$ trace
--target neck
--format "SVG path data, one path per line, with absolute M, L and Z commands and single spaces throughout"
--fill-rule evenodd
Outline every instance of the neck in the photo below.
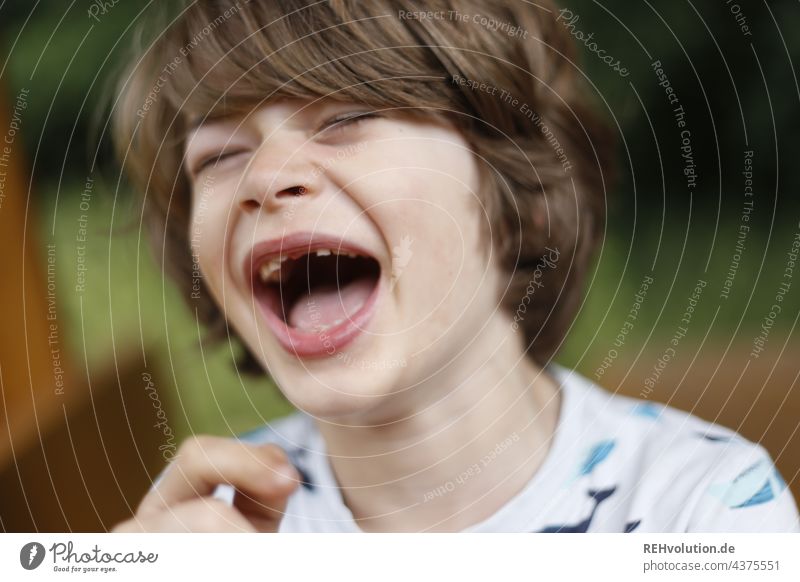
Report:
M 397 393 L 380 414 L 384 422 L 350 419 L 340 422 L 318 422 L 343 499 L 363 531 L 458 531 L 487 518 L 523 489 L 546 457 L 557 422 L 560 400 L 555 383 L 524 354 L 520 337 L 500 315 L 472 346 L 440 373 Z M 391 416 L 384 410 L 395 410 Z

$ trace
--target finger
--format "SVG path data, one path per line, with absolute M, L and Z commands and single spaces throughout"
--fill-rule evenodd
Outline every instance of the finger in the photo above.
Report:
M 111 533 L 132 533 L 155 532 L 175 533 L 194 532 L 212 533 L 241 532 L 252 533 L 257 531 L 253 524 L 238 511 L 224 502 L 214 498 L 204 497 L 190 500 L 168 508 L 160 513 L 151 513 L 143 516 L 138 514 L 132 518 L 119 524 L 112 529 Z
M 285 494 L 274 495 L 267 497 L 256 498 L 243 491 L 236 491 L 234 498 L 234 507 L 260 532 L 277 532 L 281 521 L 284 516 L 289 496 Z
M 211 495 L 218 484 L 228 484 L 266 507 L 266 518 L 275 515 L 268 509 L 279 506 L 279 500 L 289 496 L 297 487 L 299 479 L 296 469 L 290 464 L 285 452 L 275 444 L 253 445 L 232 439 L 206 436 L 188 439 L 179 449 L 176 456 L 159 481 L 142 500 L 137 513 L 143 515 L 163 512 L 166 508 L 191 499 Z M 258 514 L 258 510 L 248 506 Z

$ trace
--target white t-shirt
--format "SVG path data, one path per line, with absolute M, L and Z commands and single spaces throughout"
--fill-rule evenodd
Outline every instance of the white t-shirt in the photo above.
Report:
M 473 532 L 800 532 L 800 524 L 794 499 L 766 451 L 730 430 L 661 404 L 613 395 L 574 371 L 552 363 L 546 369 L 560 385 L 562 403 L 557 429 L 546 459 L 525 487 L 489 518 L 462 531 Z M 312 418 L 299 411 L 240 437 L 251 443 L 273 442 L 284 448 L 305 481 L 290 497 L 279 532 L 361 532 L 344 502 L 325 452 L 325 444 Z M 231 499 L 233 490 L 226 486 L 219 487 L 216 496 Z

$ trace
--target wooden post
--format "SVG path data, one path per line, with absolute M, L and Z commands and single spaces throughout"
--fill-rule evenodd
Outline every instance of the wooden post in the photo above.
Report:
M 61 298 L 72 290 L 59 287 L 55 269 L 70 255 L 40 237 L 29 181 L 26 176 L 21 133 L 25 126 L 29 95 L 23 90 L 9 101 L 0 86 L 0 309 L 0 492 L 0 531 L 103 531 L 130 514 L 164 462 L 159 449 L 161 434 L 153 428 L 155 414 L 142 379 L 141 349 L 120 351 L 124 355 L 115 360 L 109 351 L 106 369 L 87 371 L 76 363 L 71 366 L 66 320 L 61 321 Z M 156 385 L 163 386 L 152 373 Z

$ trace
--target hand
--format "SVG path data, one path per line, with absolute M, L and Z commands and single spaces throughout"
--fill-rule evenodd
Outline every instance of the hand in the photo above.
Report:
M 253 445 L 229 438 L 198 436 L 185 440 L 159 482 L 149 491 L 140 504 L 134 517 L 117 525 L 112 532 L 277 532 L 289 497 L 299 485 L 300 477 L 283 450 L 275 444 Z M 211 496 L 219 484 L 229 484 L 235 488 L 234 505 L 230 505 Z

